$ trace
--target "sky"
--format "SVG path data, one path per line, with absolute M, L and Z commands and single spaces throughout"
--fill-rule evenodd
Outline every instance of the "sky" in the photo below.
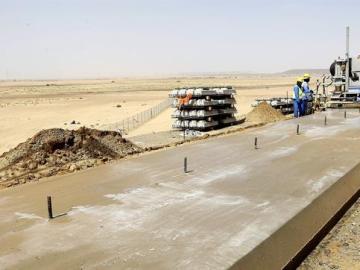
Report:
M 354 0 L 335 1 L 305 0 L 300 1 L 264 0 L 116 0 L 0 0 L 0 79 L 37 79 L 104 78 L 127 76 L 151 76 L 199 73 L 254 72 L 277 72 L 299 68 L 327 68 L 336 57 L 344 55 L 345 47 L 345 27 L 350 25 L 351 37 L 350 50 L 353 55 L 360 55 L 360 21 L 359 17 L 360 3 Z

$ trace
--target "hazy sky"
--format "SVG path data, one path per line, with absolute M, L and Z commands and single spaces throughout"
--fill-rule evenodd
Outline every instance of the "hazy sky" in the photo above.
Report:
M 273 72 L 296 68 L 308 68 L 327 67 L 339 55 L 343 55 L 345 48 L 345 25 L 351 26 L 351 50 L 353 54 L 360 54 L 360 21 L 359 17 L 360 3 L 354 0 L 337 1 L 333 0 L 324 1 L 308 0 L 289 1 L 241 0 L 104 0 L 22 0 L 0 0 L 0 79 L 27 78 L 84 78 L 132 75 L 153 75 L 200 72 L 233 72 L 237 71 L 264 72 Z

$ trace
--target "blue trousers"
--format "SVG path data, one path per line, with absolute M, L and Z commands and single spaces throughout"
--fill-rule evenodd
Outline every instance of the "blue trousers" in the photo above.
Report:
M 307 100 L 303 100 L 301 103 L 301 116 L 303 116 L 307 114 L 308 101 Z
M 302 101 L 300 100 L 298 101 L 294 99 L 293 101 L 294 113 L 294 117 L 296 118 L 301 116 L 302 109 L 303 105 L 302 107 Z

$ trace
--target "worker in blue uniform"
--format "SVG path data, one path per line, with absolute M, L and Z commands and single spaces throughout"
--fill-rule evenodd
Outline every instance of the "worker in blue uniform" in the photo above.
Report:
M 306 73 L 303 77 L 303 82 L 301 88 L 302 86 L 303 94 L 303 99 L 302 103 L 301 114 L 302 116 L 307 114 L 308 108 L 308 103 L 311 99 L 311 92 L 309 84 L 310 80 L 310 75 Z
M 293 91 L 293 98 L 294 116 L 295 118 L 299 117 L 302 115 L 301 113 L 303 98 L 303 93 L 302 89 L 303 77 L 298 77 L 296 83 L 294 86 Z

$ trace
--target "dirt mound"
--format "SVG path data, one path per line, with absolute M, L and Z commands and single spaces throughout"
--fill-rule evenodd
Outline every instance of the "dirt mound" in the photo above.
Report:
M 7 187 L 18 184 L 57 174 L 70 172 L 94 166 L 115 159 L 123 157 L 127 155 L 141 152 L 143 150 L 123 138 L 120 133 L 113 131 L 102 131 L 83 127 L 77 130 L 51 129 L 41 131 L 25 142 L 20 144 L 15 148 L 5 153 L 0 156 L 0 187 Z
M 283 114 L 275 109 L 265 102 L 262 102 L 250 112 L 246 115 L 246 120 L 251 122 L 258 123 L 268 123 L 283 120 L 286 118 Z

